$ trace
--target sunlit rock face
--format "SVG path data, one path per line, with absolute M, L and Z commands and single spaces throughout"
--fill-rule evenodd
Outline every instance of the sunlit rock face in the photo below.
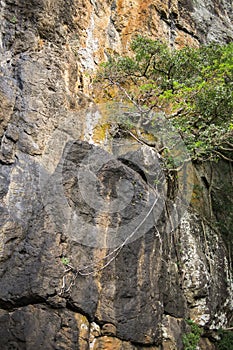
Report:
M 112 105 L 97 106 L 89 96 L 93 75 L 101 61 L 106 60 L 112 52 L 127 52 L 134 34 L 140 34 L 166 41 L 173 47 L 194 46 L 211 41 L 227 42 L 233 39 L 231 6 L 228 1 L 141 1 L 11 0 L 0 0 L 0 102 L 0 216 L 0 322 L 1 350 L 16 349 L 65 349 L 117 349 L 182 349 L 182 333 L 190 331 L 184 319 L 191 318 L 205 329 L 200 345 L 201 350 L 214 350 L 213 338 L 215 329 L 227 326 L 230 321 L 232 289 L 227 236 L 232 223 L 231 166 L 226 162 L 212 166 L 199 164 L 186 173 L 187 177 L 193 184 L 193 194 L 184 203 L 180 201 L 178 179 L 167 177 L 157 153 L 128 136 L 119 133 L 112 116 L 124 112 Z M 215 225 L 216 218 L 221 225 Z

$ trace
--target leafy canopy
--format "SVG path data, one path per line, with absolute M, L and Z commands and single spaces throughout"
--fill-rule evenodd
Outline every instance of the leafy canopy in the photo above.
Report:
M 199 158 L 206 159 L 220 157 L 230 159 L 230 153 L 233 149 L 233 119 L 232 115 L 233 107 L 233 44 L 219 45 L 214 43 L 196 48 L 185 47 L 179 50 L 171 49 L 167 44 L 140 36 L 137 36 L 131 43 L 132 56 L 126 56 L 114 55 L 110 57 L 108 62 L 102 64 L 96 78 L 96 84 L 105 85 L 102 93 L 105 98 L 117 101 L 129 101 L 139 108 L 137 109 L 165 113 L 166 118 L 170 119 L 182 136 L 193 158 Z

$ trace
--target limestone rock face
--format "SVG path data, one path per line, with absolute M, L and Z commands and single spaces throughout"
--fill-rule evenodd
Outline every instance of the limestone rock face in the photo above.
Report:
M 116 133 L 108 118 L 123 111 L 110 106 L 96 106 L 88 95 L 93 73 L 101 61 L 107 59 L 110 52 L 127 52 L 132 36 L 139 33 L 166 40 L 174 46 L 193 45 L 211 40 L 228 41 L 233 39 L 231 6 L 227 0 L 215 1 L 135 1 L 31 0 L 1 0 L 0 5 L 0 142 L 0 323 L 1 349 L 37 350 L 106 349 L 127 350 L 152 349 L 182 349 L 182 333 L 190 331 L 184 319 L 191 318 L 203 328 L 203 338 L 200 343 L 200 349 L 215 349 L 212 340 L 216 329 L 230 323 L 232 298 L 230 263 L 227 248 L 227 235 L 232 224 L 231 167 L 226 161 L 212 169 L 202 166 L 193 170 L 194 192 L 190 205 L 179 206 L 176 180 L 168 180 L 162 170 L 161 162 L 156 153 L 135 141 Z M 226 199 L 229 214 L 225 222 L 223 205 Z M 212 224 L 216 217 L 223 224 L 224 230 Z M 163 183 L 158 194 L 159 180 Z

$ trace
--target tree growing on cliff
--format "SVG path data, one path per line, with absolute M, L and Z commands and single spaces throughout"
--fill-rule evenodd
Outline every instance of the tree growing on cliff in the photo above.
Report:
M 233 147 L 233 43 L 224 45 L 212 44 L 195 48 L 184 47 L 178 50 L 170 49 L 167 44 L 138 36 L 131 43 L 132 54 L 128 56 L 112 55 L 107 62 L 102 64 L 97 75 L 96 84 L 101 84 L 102 98 L 107 96 L 107 100 L 122 101 L 127 101 L 133 104 L 141 112 L 145 114 L 151 111 L 163 113 L 167 119 L 171 120 L 183 139 L 193 159 L 215 159 L 221 157 L 232 161 L 231 154 Z

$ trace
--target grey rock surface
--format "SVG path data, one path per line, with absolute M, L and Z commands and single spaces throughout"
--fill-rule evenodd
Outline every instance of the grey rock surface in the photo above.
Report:
M 227 249 L 232 218 L 232 169 L 226 161 L 212 168 L 198 165 L 195 171 L 194 192 L 198 198 L 183 210 L 174 204 L 177 191 L 177 182 L 164 176 L 156 204 L 150 212 L 157 195 L 155 183 L 161 164 L 157 156 L 123 137 L 113 137 L 108 132 L 106 117 L 116 111 L 95 105 L 87 95 L 92 73 L 83 67 L 95 67 L 107 49 L 119 49 L 119 42 L 123 46 L 127 17 L 118 2 L 47 0 L 20 1 L 2 0 L 0 4 L 0 192 L 0 325 L 1 350 L 65 349 L 141 350 L 146 349 L 182 349 L 182 334 L 188 330 L 185 319 L 192 318 L 205 330 L 201 349 L 214 350 L 214 345 L 206 338 L 218 328 L 230 324 L 232 308 L 232 299 L 230 260 Z M 155 28 L 170 28 L 167 12 L 177 13 L 175 28 L 178 37 L 181 30 L 191 41 L 232 40 L 231 8 L 227 1 L 191 2 L 175 2 L 170 9 L 159 1 L 150 1 L 145 10 L 154 13 L 151 35 L 155 35 Z M 139 23 L 144 23 L 143 1 L 133 6 L 140 7 L 140 15 L 132 25 L 135 33 Z M 105 31 L 110 19 L 115 26 L 114 33 Z M 216 219 L 221 225 L 216 227 Z

